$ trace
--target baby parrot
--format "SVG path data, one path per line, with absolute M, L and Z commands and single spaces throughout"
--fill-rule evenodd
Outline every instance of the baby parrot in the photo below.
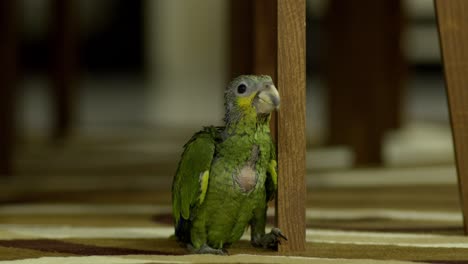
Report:
M 280 106 L 280 96 L 269 76 L 242 75 L 231 81 L 225 92 L 225 127 L 206 127 L 197 133 L 186 143 L 172 186 L 172 203 L 176 238 L 193 253 L 206 254 L 226 254 L 225 248 L 239 240 L 249 225 L 251 229 L 251 244 L 257 247 L 276 248 L 281 239 L 287 239 L 278 228 L 273 228 L 270 233 L 265 234 L 267 203 L 274 198 L 277 188 L 277 166 L 275 148 L 269 130 L 270 114 Z

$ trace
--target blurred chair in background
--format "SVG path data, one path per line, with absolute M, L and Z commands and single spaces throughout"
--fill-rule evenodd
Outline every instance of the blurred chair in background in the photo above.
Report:
M 17 83 L 18 53 L 17 54 L 18 34 L 17 26 L 18 20 L 18 14 L 17 5 L 15 0 L 5 0 L 0 2 L 0 63 L 0 176 L 11 174 L 12 170 L 12 160 L 15 122 L 14 118 L 15 98 L 15 87 Z
M 70 131 L 73 118 L 73 103 L 76 99 L 73 95 L 73 89 L 76 82 L 77 54 L 77 9 L 74 5 L 76 1 L 53 0 L 50 6 L 52 10 L 51 15 L 52 19 L 49 44 L 51 48 L 50 75 L 52 86 L 53 117 L 52 134 L 54 140 L 64 139 Z M 19 22 L 21 17 L 19 1 L 11 0 L 6 0 L 0 2 L 0 32 L 2 40 L 0 46 L 0 102 L 0 175 L 8 175 L 13 173 L 13 157 L 16 121 L 15 106 L 17 99 L 15 95 L 21 70 L 19 66 L 19 34 L 21 26 Z
M 328 92 L 329 145 L 347 145 L 355 152 L 355 165 L 381 165 L 383 136 L 389 130 L 399 128 L 403 89 L 407 68 L 401 48 L 402 35 L 405 19 L 401 1 L 386 0 L 382 1 L 363 0 L 348 2 L 328 1 L 328 7 L 324 23 L 326 53 L 324 57 L 325 68 L 323 72 Z M 275 24 L 275 15 L 267 1 L 243 1 L 231 1 L 230 10 L 231 18 L 230 23 L 231 67 L 230 72 L 233 76 L 252 72 L 276 76 L 274 51 L 276 43 L 274 29 L 268 28 L 268 23 Z M 268 21 L 261 21 L 264 16 L 270 17 Z M 316 47 L 316 43 L 309 43 L 309 47 Z
M 243 74 L 263 74 L 270 75 L 275 81 L 277 78 L 277 70 L 276 72 L 277 59 L 275 55 L 277 48 L 277 28 L 273 26 L 277 24 L 276 7 L 268 0 L 230 0 L 230 29 L 230 37 L 229 41 L 230 49 L 230 66 L 228 69 L 231 78 Z M 271 122 L 271 129 L 273 137 L 276 138 L 277 133 L 276 128 L 276 113 L 274 113 Z M 237 14 L 243 14 L 241 17 Z
M 53 112 L 54 117 L 52 135 L 54 139 L 64 139 L 70 132 L 74 116 L 74 104 L 76 100 L 74 93 L 75 86 L 77 81 L 76 77 L 78 62 L 78 9 L 74 0 L 53 0 L 51 7 L 52 10 L 51 15 L 52 20 L 51 27 L 50 47 L 52 48 L 52 56 L 50 77 L 52 82 L 52 89 L 53 103 L 54 107 Z
M 334 145 L 346 145 L 351 147 L 355 155 L 354 165 L 380 165 L 382 161 L 382 151 L 383 137 L 386 131 L 400 128 L 401 105 L 404 84 L 407 73 L 407 65 L 403 56 L 401 45 L 405 20 L 401 0 L 386 0 L 376 1 L 370 0 L 346 1 L 330 0 L 324 22 L 325 41 L 324 72 L 325 85 L 328 91 L 328 110 L 329 134 L 328 143 Z

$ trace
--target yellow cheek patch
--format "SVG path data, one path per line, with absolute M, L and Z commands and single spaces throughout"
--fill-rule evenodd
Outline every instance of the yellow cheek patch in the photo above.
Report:
M 247 97 L 239 97 L 237 100 L 237 104 L 244 112 L 248 112 L 252 110 L 253 110 L 254 107 L 252 105 L 253 98 L 255 97 L 256 93 L 251 93 L 253 94 Z

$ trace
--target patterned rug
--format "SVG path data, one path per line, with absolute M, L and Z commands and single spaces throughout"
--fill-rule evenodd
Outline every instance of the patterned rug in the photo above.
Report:
M 292 256 L 280 256 L 276 252 L 250 247 L 247 234 L 229 249 L 229 256 L 191 255 L 170 237 L 173 233 L 170 202 L 170 184 L 181 146 L 169 140 L 159 140 L 156 147 L 146 142 L 128 142 L 124 140 L 111 140 L 100 142 L 77 140 L 59 148 L 40 144 L 27 145 L 18 152 L 16 164 L 17 176 L 0 181 L 0 261 L 7 263 L 253 263 L 401 263 L 415 262 L 438 263 L 468 263 L 468 238 L 464 236 L 454 166 L 449 164 L 430 167 L 404 167 L 388 169 L 320 170 L 308 169 L 307 224 L 307 250 Z M 269 209 L 270 227 L 273 223 L 274 208 Z

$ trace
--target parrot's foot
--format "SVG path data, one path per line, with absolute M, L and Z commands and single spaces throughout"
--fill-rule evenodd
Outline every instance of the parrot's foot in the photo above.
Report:
M 209 246 L 205 244 L 198 249 L 195 249 L 190 243 L 189 245 L 188 243 L 187 248 L 191 253 L 196 254 L 206 254 L 223 255 L 227 255 L 227 251 L 226 251 L 223 249 L 216 249 Z
M 281 239 L 287 240 L 287 237 L 283 234 L 279 228 L 272 228 L 271 232 L 260 237 L 253 238 L 251 241 L 252 245 L 256 247 L 261 247 L 266 248 L 277 249 L 278 244 L 281 244 Z

